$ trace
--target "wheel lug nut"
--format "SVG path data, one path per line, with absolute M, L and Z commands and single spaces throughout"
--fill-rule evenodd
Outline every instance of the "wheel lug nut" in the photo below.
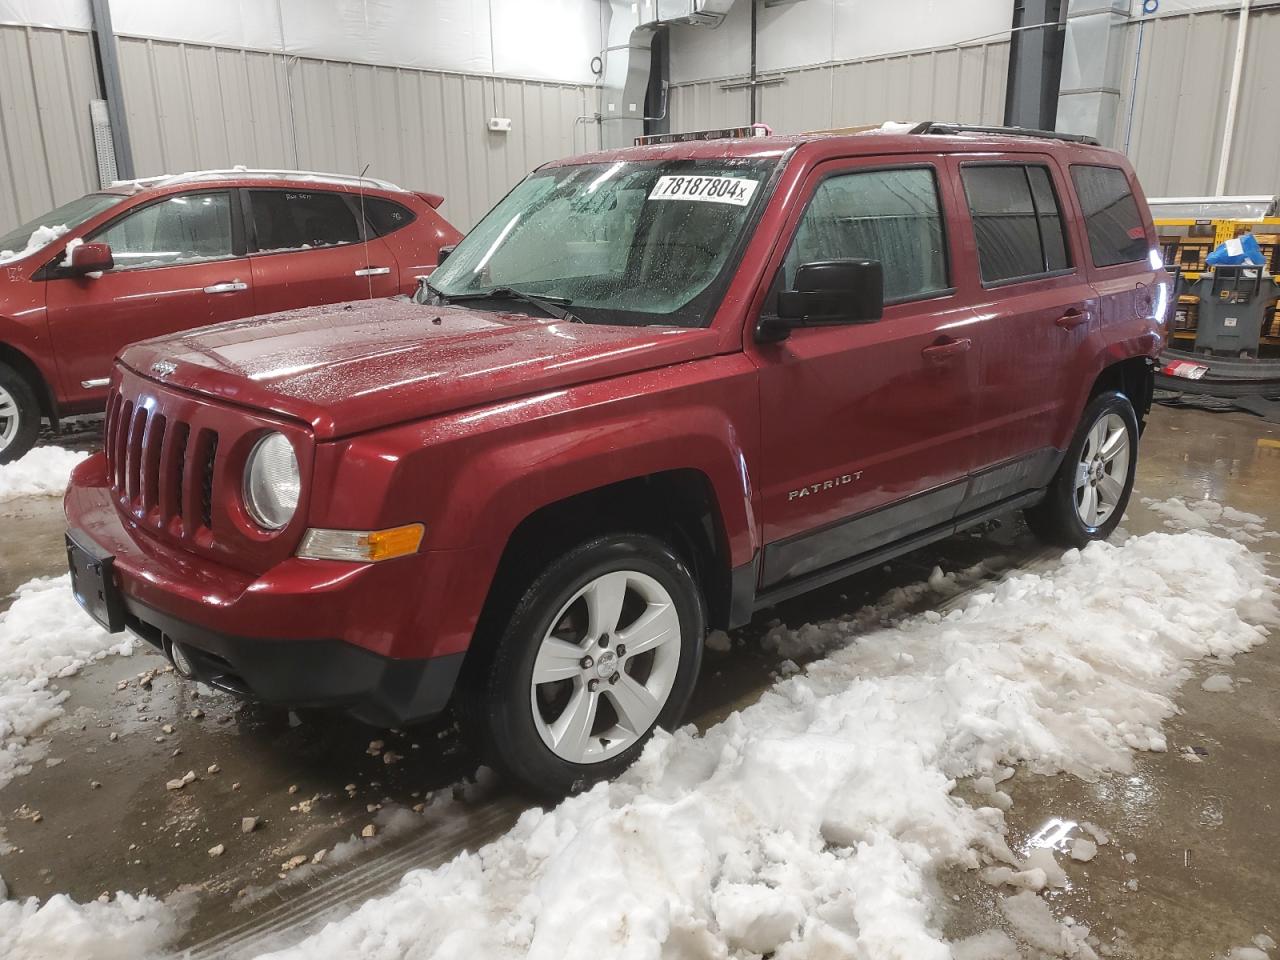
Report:
M 619 644 L 616 649 L 616 653 L 618 657 L 623 657 L 626 653 L 626 649 L 625 645 Z
M 594 665 L 594 661 L 592 657 L 588 655 L 589 656 L 584 656 L 580 662 L 580 666 L 584 669 L 591 669 Z
M 616 684 L 620 678 L 620 672 L 614 672 L 609 678 L 609 684 Z
M 605 633 L 601 635 L 601 636 L 598 642 L 599 646 L 603 648 L 607 648 L 609 644 L 610 640 L 609 634 Z
M 589 692 L 596 692 L 601 682 L 597 679 L 593 679 L 588 682 L 588 688 Z

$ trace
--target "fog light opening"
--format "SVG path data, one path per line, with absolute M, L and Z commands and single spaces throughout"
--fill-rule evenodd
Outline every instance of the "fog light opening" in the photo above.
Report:
M 195 680 L 195 669 L 194 664 L 184 648 L 166 637 L 164 641 L 164 650 L 176 673 L 185 680 Z

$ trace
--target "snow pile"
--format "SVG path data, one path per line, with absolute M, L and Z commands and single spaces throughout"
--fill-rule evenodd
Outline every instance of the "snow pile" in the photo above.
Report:
M 78 904 L 63 895 L 56 895 L 42 905 L 35 899 L 0 902 L 0 955 L 8 960 L 132 960 L 157 955 L 177 933 L 178 913 L 150 896 L 135 897 L 119 892 L 114 900 Z
M 0 263 L 15 261 L 26 257 L 47 246 L 69 231 L 67 225 L 43 226 L 37 227 L 30 236 L 25 247 L 19 251 L 4 250 L 0 252 Z
M 44 755 L 44 745 L 31 739 L 50 721 L 62 715 L 62 705 L 68 693 L 54 689 L 51 681 L 73 675 L 87 664 L 112 654 L 129 655 L 134 645 L 126 635 L 113 636 L 100 629 L 79 607 L 71 592 L 69 574 L 60 577 L 35 579 L 20 587 L 9 610 L 0 614 L 0 789 L 14 777 L 28 772 L 32 763 Z
M 1265 538 L 1278 536 L 1275 532 L 1267 531 L 1261 516 L 1232 508 L 1208 499 L 1188 501 L 1175 497 L 1160 502 L 1151 498 L 1143 498 L 1142 503 L 1164 518 L 1165 525 L 1176 530 L 1193 530 L 1218 531 L 1242 543 L 1256 543 Z
M 54 446 L 42 446 L 33 449 L 18 460 L 0 466 L 0 502 L 24 496 L 59 496 L 65 491 L 72 471 L 76 465 L 89 457 L 88 453 L 68 450 Z
M 803 956 L 949 960 L 952 947 L 941 939 L 934 873 L 945 864 L 976 868 L 999 860 L 1030 872 L 1049 865 L 1017 863 L 1005 844 L 1002 810 L 970 805 L 952 793 L 958 777 L 1005 777 L 1004 763 L 1021 762 L 1039 773 L 1067 770 L 1085 776 L 1129 768 L 1132 749 L 1166 749 L 1160 723 L 1176 709 L 1170 697 L 1189 674 L 1189 659 L 1244 652 L 1265 638 L 1259 623 L 1278 623 L 1273 583 L 1258 558 L 1234 541 L 1192 532 L 1151 535 L 1069 552 L 1051 573 L 1024 573 L 976 595 L 945 616 L 930 613 L 873 633 L 774 687 L 761 700 L 700 736 L 691 728 L 657 736 L 630 772 L 547 811 L 531 810 L 500 840 L 435 869 L 411 872 L 396 892 L 370 902 L 277 957 L 286 958 L 450 956 L 588 958 L 724 957 L 743 950 L 789 960 Z M 1029 888 L 1001 901 L 1011 931 L 1038 949 L 1076 957 L 1092 956 L 1085 929 L 1057 922 Z M 1007 937 L 992 931 L 964 943 L 966 957 L 1015 956 Z
M 788 628 L 779 620 L 772 621 L 760 642 L 765 650 L 788 659 L 809 660 L 844 645 L 874 627 L 893 625 L 911 610 L 926 602 L 932 603 L 957 596 L 1007 567 L 1007 557 L 993 556 L 962 570 L 945 574 L 940 567 L 935 567 L 926 581 L 891 588 L 874 603 L 866 605 L 854 612 L 821 624 L 805 624 L 794 630 Z

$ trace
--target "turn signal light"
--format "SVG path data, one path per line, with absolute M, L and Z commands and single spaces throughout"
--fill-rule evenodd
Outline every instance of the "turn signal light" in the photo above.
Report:
M 297 551 L 297 557 L 309 559 L 326 559 L 362 562 L 375 562 L 417 553 L 424 535 L 424 526 L 420 522 L 376 531 L 356 531 L 313 528 L 307 530 Z

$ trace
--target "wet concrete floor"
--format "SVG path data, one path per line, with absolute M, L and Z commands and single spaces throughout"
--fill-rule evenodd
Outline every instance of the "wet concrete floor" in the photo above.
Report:
M 529 803 L 484 775 L 448 718 L 408 731 L 375 730 L 337 716 L 269 710 L 181 682 L 142 644 L 133 657 L 104 660 L 63 684 L 70 692 L 64 717 L 50 725 L 48 759 L 0 791 L 0 872 L 16 897 L 64 892 L 84 901 L 107 891 L 192 892 L 191 919 L 183 943 L 202 956 L 231 956 L 272 943 L 271 929 L 298 932 L 327 913 L 392 886 L 405 870 L 441 861 L 501 833 Z M 1280 803 L 1280 644 L 1273 643 L 1216 670 L 1239 681 L 1231 694 L 1209 693 L 1190 682 L 1179 699 L 1186 712 L 1168 723 L 1170 752 L 1137 756 L 1132 772 L 1092 783 L 1020 773 L 1004 787 L 1014 796 L 1009 843 L 1016 851 L 1051 818 L 1098 823 L 1114 837 L 1089 864 L 1067 863 L 1073 886 L 1054 896 L 1055 910 L 1091 926 L 1102 941 L 1135 958 L 1209 958 L 1264 932 L 1280 940 L 1280 842 L 1273 805 Z M 774 620 L 795 627 L 877 603 L 893 588 L 921 582 L 937 564 L 949 572 L 986 564 L 973 583 L 1046 559 L 1047 554 L 1014 518 L 949 540 L 763 613 L 723 651 L 708 650 L 693 713 L 704 726 L 753 699 L 777 677 L 785 655 L 758 642 Z M 1124 528 L 1135 534 L 1164 527 L 1139 498 L 1206 497 L 1268 518 L 1268 529 L 1280 529 L 1280 433 L 1253 417 L 1156 408 L 1143 444 L 1138 483 Z M 64 566 L 60 505 L 54 499 L 27 499 L 0 505 L 0 610 L 16 586 L 35 576 L 60 574 Z M 998 924 L 997 893 L 968 872 L 944 876 L 946 892 L 960 898 L 945 919 L 947 934 L 958 938 Z M 165 786 L 190 770 L 197 778 L 179 791 Z M 938 606 L 943 598 L 925 592 L 912 608 Z M 242 833 L 243 817 L 259 817 L 257 829 Z

